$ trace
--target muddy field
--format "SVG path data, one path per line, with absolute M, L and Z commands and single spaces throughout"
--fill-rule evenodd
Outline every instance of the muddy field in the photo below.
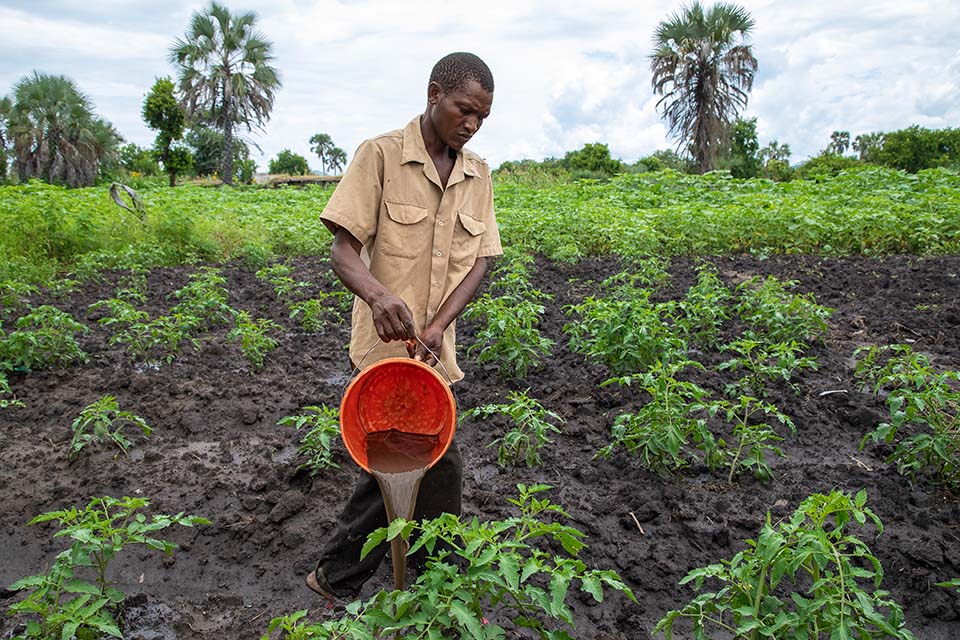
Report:
M 43 570 L 65 544 L 49 525 L 24 526 L 33 515 L 107 495 L 148 496 L 153 512 L 194 514 L 211 518 L 212 526 L 163 532 L 182 547 L 169 559 L 151 550 L 133 549 L 117 557 L 111 576 L 128 596 L 125 637 L 146 640 L 174 638 L 258 639 L 273 616 L 308 607 L 315 616 L 328 615 L 302 583 L 351 488 L 357 471 L 337 443 L 342 468 L 317 477 L 296 471 L 298 432 L 275 424 L 308 404 L 336 405 L 348 376 L 345 323 L 320 334 L 305 334 L 249 269 L 225 266 L 231 305 L 280 323 L 289 331 L 262 371 L 252 376 L 236 344 L 227 341 L 225 327 L 203 335 L 200 348 L 159 367 L 135 365 L 121 349 L 112 346 L 87 305 L 112 296 L 120 273 L 59 299 L 37 297 L 32 303 L 52 302 L 93 329 L 80 343 L 91 356 L 87 364 L 62 370 L 13 375 L 9 382 L 26 407 L 0 411 L 0 585 Z M 827 344 L 812 348 L 821 369 L 801 374 L 801 396 L 779 387 L 769 399 L 794 419 L 798 431 L 782 444 L 786 457 L 772 461 L 777 478 L 765 486 L 746 476 L 728 486 L 723 476 L 695 468 L 674 480 L 659 479 L 622 452 L 605 461 L 591 459 L 607 441 L 613 418 L 638 406 L 639 398 L 628 389 L 598 388 L 608 373 L 567 350 L 561 308 L 597 290 L 589 284 L 621 270 L 615 260 L 585 261 L 575 266 L 538 262 L 532 274 L 537 286 L 554 295 L 541 330 L 558 343 L 546 366 L 521 383 L 503 384 L 492 367 L 483 368 L 461 356 L 467 379 L 456 387 L 461 408 L 502 401 L 508 389 L 524 389 L 567 420 L 563 433 L 544 453 L 544 467 L 503 470 L 495 465 L 495 450 L 486 447 L 503 423 L 463 423 L 457 436 L 465 461 L 464 513 L 497 520 L 514 512 L 506 500 L 518 482 L 554 484 L 550 499 L 566 508 L 590 545 L 582 555 L 591 566 L 616 569 L 636 593 L 640 607 L 615 594 L 596 606 L 575 598 L 576 637 L 594 639 L 646 639 L 657 619 L 692 595 L 676 584 L 690 569 L 729 557 L 757 532 L 769 510 L 775 518 L 789 515 L 810 493 L 867 488 L 868 504 L 887 525 L 883 536 L 868 541 L 886 571 L 884 586 L 905 608 L 909 628 L 921 639 L 960 638 L 960 596 L 933 584 L 960 575 L 960 497 L 932 485 L 912 485 L 882 461 L 889 450 L 873 446 L 858 450 L 859 441 L 885 414 L 881 400 L 859 392 L 852 377 L 851 354 L 860 345 L 911 342 L 942 368 L 960 369 L 960 258 L 736 258 L 712 260 L 729 286 L 759 273 L 800 280 L 800 290 L 814 293 L 819 303 L 835 308 Z M 122 408 L 142 416 L 155 430 L 149 439 L 137 434 L 127 458 L 105 445 L 90 445 L 73 463 L 67 460 L 70 424 L 82 408 L 105 394 L 116 395 Z M 168 312 L 171 292 L 187 283 L 189 268 L 152 270 L 148 279 L 150 316 Z M 696 279 L 692 260 L 676 259 L 661 297 L 679 298 Z M 318 282 L 328 268 L 323 260 L 296 260 L 294 278 Z M 717 373 L 698 373 L 691 379 L 719 394 L 725 381 Z M 391 580 L 386 563 L 361 594 L 365 597 Z M 475 327 L 461 324 L 461 355 Z M 721 362 L 721 354 L 695 354 L 707 366 Z M 10 619 L 1 620 L 0 638 L 16 632 Z M 734 339 L 739 327 L 730 322 L 724 337 Z M 0 604 L 5 607 L 17 596 L 7 593 Z

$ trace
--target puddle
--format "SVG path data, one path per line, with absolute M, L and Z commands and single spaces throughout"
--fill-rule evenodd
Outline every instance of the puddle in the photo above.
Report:
M 161 367 L 161 362 L 157 361 L 148 361 L 144 362 L 137 362 L 133 368 L 136 374 L 141 374 L 160 371 Z
M 287 445 L 273 454 L 272 461 L 278 463 L 283 463 L 289 461 L 297 455 L 297 447 L 294 445 Z
M 177 635 L 173 627 L 181 616 L 170 607 L 163 603 L 156 603 L 126 608 L 124 636 L 136 640 L 177 640 Z

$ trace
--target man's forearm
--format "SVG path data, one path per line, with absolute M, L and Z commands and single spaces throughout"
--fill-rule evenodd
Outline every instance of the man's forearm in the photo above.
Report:
M 415 326 L 412 314 L 404 301 L 397 297 L 373 276 L 360 257 L 362 245 L 353 235 L 341 227 L 336 233 L 331 251 L 331 266 L 340 279 L 347 288 L 366 302 L 371 311 L 373 323 L 379 337 L 386 342 L 394 340 L 407 340 L 416 337 Z
M 336 233 L 331 251 L 331 267 L 346 288 L 369 304 L 389 291 L 373 276 L 360 257 L 362 245 L 355 237 L 341 227 Z
M 460 314 L 473 298 L 481 282 L 486 269 L 486 257 L 479 257 L 473 267 L 441 306 L 436 315 L 430 324 L 438 326 L 443 329 L 450 325 Z

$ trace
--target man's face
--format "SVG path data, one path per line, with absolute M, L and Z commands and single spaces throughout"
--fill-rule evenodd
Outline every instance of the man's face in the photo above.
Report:
M 431 83 L 428 90 L 428 99 L 432 107 L 431 121 L 436 132 L 442 141 L 450 148 L 459 151 L 479 129 L 483 122 L 489 115 L 492 104 L 493 94 L 487 91 L 475 80 L 469 79 L 461 88 L 445 91 L 435 83 Z

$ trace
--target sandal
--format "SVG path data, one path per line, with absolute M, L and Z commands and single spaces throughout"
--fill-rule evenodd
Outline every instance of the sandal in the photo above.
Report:
M 324 575 L 321 567 L 318 566 L 315 570 L 309 573 L 306 577 L 305 583 L 308 588 L 328 601 L 329 605 L 332 606 L 336 604 L 338 598 Z

